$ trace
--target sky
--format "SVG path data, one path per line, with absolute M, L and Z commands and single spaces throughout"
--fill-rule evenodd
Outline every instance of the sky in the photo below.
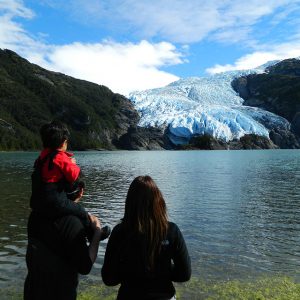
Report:
M 109 87 L 112 91 L 127 95 L 133 91 L 161 87 L 181 78 L 200 76 L 208 76 L 220 72 L 253 68 L 270 61 L 300 56 L 300 0 L 150 0 L 4 0 L 0 0 L 0 48 L 13 50 L 26 59 L 45 68 Z

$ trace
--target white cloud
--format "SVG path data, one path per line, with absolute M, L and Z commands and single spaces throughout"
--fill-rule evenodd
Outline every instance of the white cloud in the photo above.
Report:
M 68 45 L 54 47 L 45 57 L 44 62 L 40 62 L 40 64 L 50 69 L 56 70 L 78 78 L 83 79 L 107 86 L 115 92 L 122 93 L 126 95 L 133 90 L 139 90 L 153 88 L 163 86 L 178 79 L 178 77 L 169 73 L 159 70 L 159 67 L 182 63 L 181 55 L 172 44 L 163 42 L 154 44 L 145 41 L 135 44 L 132 43 L 122 44 L 110 41 L 106 41 L 98 44 L 88 44 L 76 43 Z
M 269 61 L 275 60 L 279 58 L 275 55 L 275 54 L 267 52 L 254 52 L 254 53 L 246 55 L 238 59 L 234 64 L 230 64 L 222 65 L 216 64 L 214 67 L 206 69 L 206 72 L 210 74 L 214 74 L 228 71 L 239 70 L 245 70 L 254 68 L 259 66 Z
M 282 20 L 299 8 L 300 0 L 249 0 L 245 1 L 237 0 L 154 0 L 93 0 L 89 1 L 79 0 L 66 0 L 65 6 L 69 13 L 73 15 L 76 20 L 80 20 L 86 23 L 93 22 L 101 22 L 102 26 L 108 26 L 118 31 L 132 32 L 142 38 L 147 38 L 156 37 L 174 42 L 185 43 L 191 43 L 200 41 L 208 37 L 211 39 L 228 42 L 242 41 L 248 39 L 251 34 L 254 25 L 258 23 L 265 17 L 271 16 L 280 10 L 280 16 L 277 21 Z M 58 0 L 46 0 L 49 1 L 58 5 Z
M 223 72 L 227 71 L 251 69 L 260 66 L 269 61 L 276 60 L 281 60 L 289 58 L 295 58 L 300 56 L 300 40 L 292 42 L 265 46 L 265 50 L 257 51 L 246 55 L 240 58 L 233 64 L 220 65 L 218 64 L 213 67 L 206 69 L 206 72 L 210 74 L 214 74 Z
M 0 0 L 0 11 L 1 11 L 6 15 L 8 15 L 12 17 L 15 16 L 23 17 L 24 18 L 31 18 L 34 16 L 34 12 L 26 7 L 25 8 L 24 4 L 22 0 Z
M 160 70 L 161 67 L 183 63 L 183 58 L 181 53 L 170 43 L 165 42 L 155 43 L 151 43 L 144 40 L 138 43 L 119 43 L 111 41 L 104 41 L 92 44 L 76 43 L 65 45 L 47 45 L 36 37 L 32 37 L 20 24 L 14 21 L 14 17 L 19 16 L 28 17 L 32 17 L 33 13 L 29 10 L 19 1 L 8 1 L 6 7 L 3 1 L 0 0 L 0 11 L 5 12 L 0 17 L 0 47 L 10 49 L 18 53 L 30 61 L 50 70 L 61 72 L 78 78 L 94 82 L 108 87 L 115 92 L 126 94 L 134 90 L 153 88 L 163 86 L 179 78 L 172 74 Z
M 113 41 L 103 41 L 91 44 L 75 43 L 64 45 L 50 45 L 31 35 L 23 28 L 16 18 L 34 18 L 34 12 L 27 8 L 21 0 L 0 0 L 0 48 L 8 48 L 15 51 L 32 62 L 51 70 L 60 72 L 107 86 L 115 92 L 127 94 L 131 91 L 163 86 L 178 79 L 175 75 L 161 70 L 164 66 L 186 63 L 186 57 L 189 53 L 189 45 L 185 44 L 178 50 L 172 43 L 166 42 L 151 43 L 145 40 L 134 43 L 120 43 Z M 276 18 L 271 18 L 271 22 L 277 24 L 298 8 L 297 4 L 300 0 L 271 0 L 267 1 L 255 0 L 242 1 L 234 0 L 213 0 L 209 1 L 197 0 L 182 1 L 178 0 L 157 0 L 147 1 L 125 0 L 97 1 L 70 0 L 63 3 L 56 0 L 40 0 L 53 3 L 53 7 L 59 7 L 77 2 L 76 9 L 86 12 L 86 16 L 94 15 L 95 19 L 99 17 L 104 18 L 113 12 L 115 17 L 110 22 L 120 19 L 122 23 L 127 20 L 127 25 L 136 28 L 140 27 L 142 33 L 151 36 L 161 35 L 173 40 L 190 42 L 200 40 L 209 35 L 214 39 L 225 41 L 231 40 L 236 42 L 247 39 L 251 33 L 251 26 L 261 18 L 270 14 L 280 7 L 280 15 Z M 300 45 L 299 36 L 295 34 L 283 43 L 270 45 L 260 45 L 253 40 L 252 53 L 244 56 L 237 60 L 234 64 L 220 65 L 207 69 L 208 73 L 215 73 L 223 71 L 252 68 L 260 65 L 270 60 L 300 56 Z M 76 14 L 76 10 L 71 13 Z
M 4 16 L 0 16 L 0 48 L 6 48 L 14 50 L 26 56 L 30 55 L 31 52 L 34 48 L 34 51 L 39 52 L 41 48 L 47 47 L 41 43 L 30 36 L 23 28 L 20 24 L 13 21 L 12 18 L 6 15 L 2 15 Z
M 0 0 L 0 19 L 0 47 L 14 50 L 26 56 L 28 56 L 34 48 L 36 52 L 40 52 L 45 46 L 37 40 L 30 36 L 29 32 L 26 32 L 20 23 L 14 21 L 14 18 L 19 17 L 30 19 L 35 15 L 33 11 L 25 7 L 22 1 L 14 0 Z

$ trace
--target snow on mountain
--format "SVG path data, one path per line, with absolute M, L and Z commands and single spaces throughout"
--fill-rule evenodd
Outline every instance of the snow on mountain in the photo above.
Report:
M 165 87 L 138 92 L 131 93 L 129 97 L 134 104 L 141 117 L 139 126 L 146 127 L 164 127 L 169 126 L 170 138 L 175 144 L 186 143 L 192 135 L 199 134 L 208 134 L 224 141 L 228 141 L 240 138 L 246 134 L 254 134 L 262 136 L 269 137 L 269 130 L 275 126 L 286 129 L 290 128 L 290 123 L 285 119 L 264 110 L 251 107 L 243 106 L 244 101 L 232 88 L 231 83 L 233 79 L 245 75 L 264 72 L 265 68 L 277 62 L 271 62 L 252 70 L 226 72 L 207 77 L 196 77 L 181 79 L 172 83 Z

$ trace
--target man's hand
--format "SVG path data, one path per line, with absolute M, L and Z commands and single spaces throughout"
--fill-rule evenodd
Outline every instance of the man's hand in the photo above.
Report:
M 89 214 L 90 219 L 91 223 L 91 226 L 94 231 L 101 231 L 101 223 L 99 219 L 95 216 L 91 214 Z
M 81 188 L 77 198 L 73 201 L 76 203 L 78 203 L 81 199 L 83 195 L 83 188 Z
M 76 159 L 73 157 L 70 158 L 70 159 L 73 164 L 76 164 Z

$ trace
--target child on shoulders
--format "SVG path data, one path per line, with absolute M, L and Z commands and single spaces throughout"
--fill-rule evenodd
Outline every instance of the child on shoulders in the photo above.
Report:
M 32 176 L 32 194 L 30 204 L 33 211 L 46 217 L 51 218 L 55 218 L 66 215 L 73 215 L 79 217 L 84 225 L 88 228 L 90 224 L 90 220 L 89 215 L 86 211 L 77 201 L 77 200 L 85 185 L 82 179 L 82 174 L 79 166 L 77 165 L 72 153 L 67 152 L 68 142 L 70 135 L 68 128 L 62 123 L 58 121 L 53 121 L 42 126 L 40 132 L 43 145 L 43 149 L 35 162 L 34 169 Z M 108 233 L 102 235 L 104 239 L 108 237 L 110 231 L 110 227 L 105 227 L 101 230 Z

